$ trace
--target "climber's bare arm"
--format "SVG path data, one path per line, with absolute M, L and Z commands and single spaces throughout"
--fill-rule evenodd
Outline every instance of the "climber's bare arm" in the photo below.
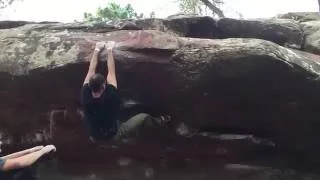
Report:
M 56 151 L 56 150 L 55 146 L 51 145 L 48 145 L 40 150 L 15 158 L 5 160 L 5 162 L 1 169 L 0 169 L 1 171 L 5 171 L 27 167 L 31 165 L 36 162 L 39 158 L 48 153 L 52 151 Z
M 36 146 L 36 147 L 28 149 L 21 151 L 11 154 L 10 154 L 6 156 L 1 157 L 1 159 L 6 160 L 20 157 L 40 150 L 45 147 L 43 146 Z
M 104 42 L 99 42 L 95 44 L 97 45 L 96 46 L 91 59 L 90 62 L 89 69 L 83 84 L 85 84 L 89 83 L 90 78 L 96 73 L 96 69 L 98 64 L 98 58 L 99 54 L 103 48 L 104 48 L 105 44 Z
M 117 82 L 115 68 L 115 63 L 113 54 L 113 50 L 114 42 L 108 42 L 107 55 L 108 53 L 107 57 L 108 56 L 107 62 L 108 70 L 107 79 L 107 83 L 112 85 L 117 88 Z

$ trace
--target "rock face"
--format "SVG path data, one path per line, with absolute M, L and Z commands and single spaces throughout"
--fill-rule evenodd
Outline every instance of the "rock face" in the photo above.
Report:
M 171 18 L 166 20 L 160 19 L 149 19 L 139 20 L 135 22 L 140 29 L 149 30 L 157 30 L 167 32 L 172 32 L 177 34 L 181 36 L 197 38 L 215 38 L 219 39 L 230 38 L 253 38 L 262 39 L 274 42 L 280 45 L 300 49 L 302 45 L 303 41 L 303 33 L 301 28 L 299 24 L 293 20 L 284 19 L 252 20 L 240 20 L 225 18 L 218 20 L 214 20 L 209 17 L 188 17 Z
M 307 22 L 301 23 L 302 25 L 305 36 L 305 42 L 303 48 L 304 50 L 318 54 L 320 54 L 320 44 L 319 40 L 320 34 L 320 21 L 309 21 Z
M 29 24 L 33 22 L 21 21 L 1 21 L 0 25 L 0 29 L 6 29 L 13 28 L 25 25 L 25 24 Z
M 201 22 L 178 19 L 174 21 L 187 22 L 185 26 L 172 27 L 175 23 L 171 24 L 168 31 L 176 33 L 167 33 L 155 30 L 118 30 L 113 26 L 96 26 L 76 24 L 29 24 L 14 28 L 0 30 L 0 78 L 2 84 L 0 88 L 0 117 L 1 137 L 9 143 L 36 143 L 40 141 L 53 141 L 62 149 L 68 149 L 71 141 L 80 146 L 87 136 L 84 130 L 83 114 L 79 100 L 81 86 L 86 73 L 95 42 L 112 40 L 117 42 L 115 53 L 118 82 L 124 99 L 130 99 L 143 105 L 143 110 L 154 115 L 167 114 L 173 117 L 173 129 L 182 121 L 189 127 L 198 131 L 248 133 L 272 140 L 278 149 L 301 152 L 307 156 L 316 157 L 320 147 L 317 143 L 320 129 L 318 108 L 320 104 L 320 87 L 318 79 L 320 72 L 320 56 L 286 48 L 269 41 L 260 40 L 273 35 L 260 36 L 254 32 L 244 38 L 212 39 L 203 39 L 180 37 L 177 32 L 183 32 L 180 36 L 197 36 L 189 30 L 193 28 L 193 23 L 209 22 L 208 28 L 204 34 L 210 38 L 231 36 L 230 23 L 234 20 L 224 19 L 215 28 L 213 21 L 205 18 Z M 294 32 L 298 37 L 300 32 L 294 26 L 285 30 L 281 29 L 272 35 L 282 32 L 286 43 L 300 43 Z M 102 54 L 99 72 L 105 73 L 105 54 Z M 158 29 L 141 21 L 146 27 L 139 26 L 143 29 Z M 178 135 L 163 133 L 160 139 Z M 243 30 L 237 34 L 235 32 L 232 36 L 241 37 Z M 260 22 L 256 27 L 262 27 Z M 221 29 L 230 30 L 221 32 Z M 287 44 L 280 41 L 281 45 Z M 246 38 L 254 37 L 262 39 Z
M 277 18 L 284 19 L 290 19 L 295 20 L 301 22 L 311 21 L 320 20 L 320 13 L 318 12 L 292 12 L 294 13 L 281 14 L 277 16 Z
M 320 35 L 319 31 L 320 23 L 320 13 L 318 12 L 297 12 L 295 13 L 290 13 L 286 14 L 278 15 L 278 18 L 284 19 L 288 19 L 296 21 L 296 23 L 299 23 L 303 33 L 304 39 L 303 37 L 304 40 L 301 47 L 302 50 L 317 54 L 320 54 L 320 46 L 319 39 Z
M 204 17 L 192 16 L 194 17 L 187 16 L 183 16 L 181 17 L 172 17 L 169 19 L 150 19 L 138 20 L 135 22 L 137 26 L 144 30 L 156 30 L 166 32 L 170 32 L 184 37 L 203 38 L 219 38 L 218 29 L 216 25 L 216 20 L 215 20 L 210 17 Z
M 300 49 L 303 41 L 303 35 L 302 30 L 297 22 L 293 20 L 280 19 L 260 20 L 237 20 L 225 18 L 218 21 L 218 26 L 221 32 L 222 38 L 228 38 L 232 37 L 237 38 L 255 38 L 262 39 L 274 42 L 280 45 Z

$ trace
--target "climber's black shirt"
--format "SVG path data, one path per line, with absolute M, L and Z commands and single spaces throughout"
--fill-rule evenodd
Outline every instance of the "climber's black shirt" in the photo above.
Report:
M 88 84 L 84 84 L 82 88 L 81 98 L 84 109 L 85 118 L 89 126 L 89 130 L 91 135 L 96 139 L 107 139 L 112 137 L 116 134 L 117 130 L 117 116 L 120 109 L 120 96 L 118 90 L 113 85 L 107 84 L 104 92 L 100 98 L 93 98 L 91 89 Z

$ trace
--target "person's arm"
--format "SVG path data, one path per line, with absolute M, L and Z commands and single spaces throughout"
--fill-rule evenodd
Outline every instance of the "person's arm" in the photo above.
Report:
M 83 84 L 85 84 L 89 83 L 90 78 L 95 74 L 97 65 L 98 63 L 98 58 L 100 51 L 104 48 L 105 44 L 104 42 L 98 42 L 97 44 L 96 42 L 96 46 L 91 59 L 90 62 L 89 69 Z
M 107 78 L 107 83 L 112 85 L 117 88 L 117 83 L 115 67 L 115 63 L 113 54 L 113 50 L 114 42 L 108 42 L 112 44 L 107 48 L 108 59 L 107 60 L 108 71 Z
M 21 151 L 11 154 L 10 154 L 6 156 L 1 157 L 1 159 L 6 160 L 19 157 L 23 156 L 27 154 L 29 154 L 40 150 L 45 147 L 43 146 L 38 146 L 33 148 L 32 148 Z
M 47 146 L 38 151 L 32 153 L 19 157 L 11 159 L 5 160 L 5 162 L 1 169 L 3 171 L 5 171 L 27 167 L 31 165 L 36 162 L 39 158 L 48 153 L 52 151 L 56 151 L 56 150 L 55 146 L 51 145 L 50 145 L 48 146 Z

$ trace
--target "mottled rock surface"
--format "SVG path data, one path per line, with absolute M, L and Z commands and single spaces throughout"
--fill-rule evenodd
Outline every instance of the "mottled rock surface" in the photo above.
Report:
M 293 20 L 281 19 L 273 19 L 265 20 L 267 19 L 255 20 L 238 20 L 225 18 L 218 21 L 218 26 L 221 32 L 222 38 L 231 38 L 229 37 L 238 38 L 255 38 L 262 39 L 277 43 L 277 44 L 294 48 L 299 49 L 301 48 L 303 41 L 303 34 L 302 30 L 300 26 L 297 22 Z
M 318 12 L 290 12 L 292 13 L 282 14 L 278 15 L 277 18 L 284 19 L 290 19 L 295 20 L 301 22 L 312 21 L 316 20 L 320 20 L 320 13 Z
M 216 157 L 236 160 L 256 157 L 275 151 L 307 161 L 316 161 L 320 160 L 318 140 L 320 127 L 319 116 L 320 97 L 319 92 L 320 56 L 301 50 L 318 53 L 317 36 L 318 28 L 317 21 L 299 23 L 289 19 L 253 20 L 213 19 L 209 17 L 180 16 L 167 19 L 148 19 L 96 24 L 84 23 L 60 23 L 0 22 L 0 133 L 0 137 L 4 142 L 4 151 L 9 152 L 9 145 L 26 146 L 43 142 L 56 144 L 59 150 L 57 154 L 59 158 L 75 162 L 99 162 L 111 159 L 127 167 L 137 159 L 149 159 L 162 157 L 177 159 L 189 159 L 201 157 Z M 153 115 L 171 115 L 172 122 L 167 129 L 152 129 L 143 131 L 141 135 L 123 140 L 119 144 L 107 143 L 100 145 L 89 144 L 88 137 L 84 127 L 83 114 L 80 104 L 80 91 L 96 41 L 116 41 L 117 45 L 114 51 L 119 85 L 124 104 L 136 107 L 122 110 L 121 121 L 138 112 L 147 112 Z M 98 72 L 106 73 L 106 55 L 104 51 L 100 58 Z M 145 176 L 152 178 L 159 173 L 144 167 Z M 90 152 L 90 157 L 82 156 Z
M 172 34 L 152 30 L 134 31 L 115 31 L 104 33 L 96 33 L 101 27 L 51 23 L 49 24 L 29 24 L 16 28 L 0 30 L 0 67 L 1 75 L 0 102 L 1 127 L 5 137 L 12 139 L 14 143 L 32 143 L 43 140 L 53 140 L 62 146 L 75 141 L 81 142 L 87 136 L 84 131 L 79 98 L 80 90 L 94 46 L 95 42 L 112 40 L 118 42 L 115 51 L 119 84 L 124 99 L 130 99 L 143 104 L 143 110 L 155 115 L 166 114 L 173 116 L 174 125 L 184 121 L 191 128 L 204 131 L 220 132 L 231 131 L 242 133 L 251 133 L 271 139 L 279 148 L 297 150 L 308 153 L 317 152 L 320 147 L 314 144 L 318 136 L 318 113 L 315 109 L 320 103 L 318 76 L 320 72 L 318 56 L 295 50 L 288 49 L 271 42 L 257 39 L 239 38 L 218 40 L 185 38 Z M 106 63 L 101 62 L 100 72 L 104 72 Z M 102 53 L 101 60 L 106 58 Z
M 307 21 L 309 22 L 305 22 L 301 23 L 304 33 L 305 38 L 304 43 L 303 49 L 306 51 L 311 52 L 316 54 L 320 54 L 320 43 L 319 39 L 320 35 L 320 21 Z

